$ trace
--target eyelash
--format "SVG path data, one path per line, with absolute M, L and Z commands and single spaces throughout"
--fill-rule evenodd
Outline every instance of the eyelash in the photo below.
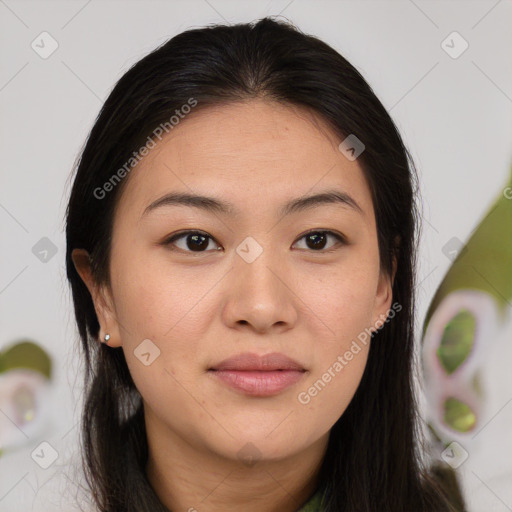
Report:
M 205 232 L 196 230 L 185 230 L 175 234 L 163 242 L 163 246 L 170 246 L 178 240 L 185 237 L 190 234 L 198 234 L 206 237 L 215 242 L 214 238 L 209 235 Z M 325 234 L 330 235 L 336 239 L 342 245 L 347 245 L 347 242 L 344 236 L 336 232 L 328 230 L 321 230 L 315 229 L 302 235 L 298 240 L 300 240 L 312 234 Z M 194 251 L 178 248 L 171 248 L 171 250 L 179 250 L 197 255 L 198 254 L 209 252 L 210 251 Z M 310 250 L 310 252 L 325 253 L 330 253 L 337 249 L 335 246 L 326 250 Z

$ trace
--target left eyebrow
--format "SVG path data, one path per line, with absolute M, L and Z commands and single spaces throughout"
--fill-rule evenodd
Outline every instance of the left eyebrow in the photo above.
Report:
M 158 208 L 166 206 L 177 206 L 182 205 L 200 209 L 207 212 L 218 213 L 226 215 L 236 215 L 240 212 L 231 203 L 212 197 L 205 196 L 186 193 L 169 193 L 156 200 L 146 207 L 141 218 Z M 364 212 L 355 200 L 348 194 L 342 191 L 334 190 L 325 190 L 320 193 L 312 195 L 300 197 L 292 200 L 283 205 L 278 212 L 280 216 L 284 216 L 308 210 L 318 206 L 329 204 L 341 204 L 364 216 Z
M 283 206 L 280 210 L 280 215 L 283 216 L 307 210 L 317 206 L 329 204 L 340 204 L 348 207 L 363 216 L 364 216 L 364 212 L 357 202 L 348 194 L 342 191 L 334 190 L 327 190 L 314 195 L 304 196 L 290 201 Z

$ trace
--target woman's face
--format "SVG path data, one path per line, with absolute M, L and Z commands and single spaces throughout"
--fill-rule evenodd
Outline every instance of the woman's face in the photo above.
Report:
M 246 449 L 261 459 L 278 459 L 304 450 L 326 435 L 350 403 L 364 371 L 370 343 L 369 330 L 383 323 L 392 302 L 390 278 L 380 274 L 376 227 L 371 195 L 357 160 L 348 160 L 338 148 L 341 141 L 319 118 L 302 110 L 261 99 L 197 111 L 180 122 L 130 173 L 115 214 L 110 265 L 112 287 L 106 291 L 106 307 L 96 304 L 103 331 L 111 334 L 110 346 L 122 346 L 129 369 L 145 404 L 146 420 L 195 447 L 231 459 L 239 459 Z M 298 362 L 303 372 L 214 372 L 223 360 L 245 353 L 260 355 L 279 352 Z M 230 212 L 212 206 L 210 202 L 195 201 L 195 206 L 160 200 L 168 194 L 202 195 L 232 206 Z M 300 207 L 283 209 L 290 202 L 327 191 L 350 196 L 360 209 L 344 201 L 311 201 Z M 183 229 L 193 231 L 171 242 L 167 241 Z M 338 233 L 346 242 L 336 239 Z

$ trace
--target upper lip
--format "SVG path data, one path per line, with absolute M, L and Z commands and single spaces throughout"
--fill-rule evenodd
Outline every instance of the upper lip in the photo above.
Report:
M 299 371 L 305 371 L 304 367 L 296 361 L 281 353 L 274 353 L 266 354 L 261 356 L 253 353 L 243 353 L 224 360 L 209 369 L 218 371 L 225 370 L 252 371 L 294 370 Z

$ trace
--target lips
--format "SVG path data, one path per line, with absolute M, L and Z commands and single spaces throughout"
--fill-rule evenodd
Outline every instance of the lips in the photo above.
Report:
M 300 363 L 280 353 L 273 353 L 262 356 L 250 353 L 245 353 L 227 359 L 209 369 L 209 373 L 216 379 L 238 392 L 248 395 L 262 397 L 272 396 L 295 384 L 303 378 L 307 371 Z
M 243 353 L 227 359 L 209 369 L 211 370 L 218 371 L 232 370 L 235 371 L 267 371 L 286 370 L 305 371 L 304 367 L 296 361 L 281 353 L 272 353 L 261 356 L 253 353 Z

